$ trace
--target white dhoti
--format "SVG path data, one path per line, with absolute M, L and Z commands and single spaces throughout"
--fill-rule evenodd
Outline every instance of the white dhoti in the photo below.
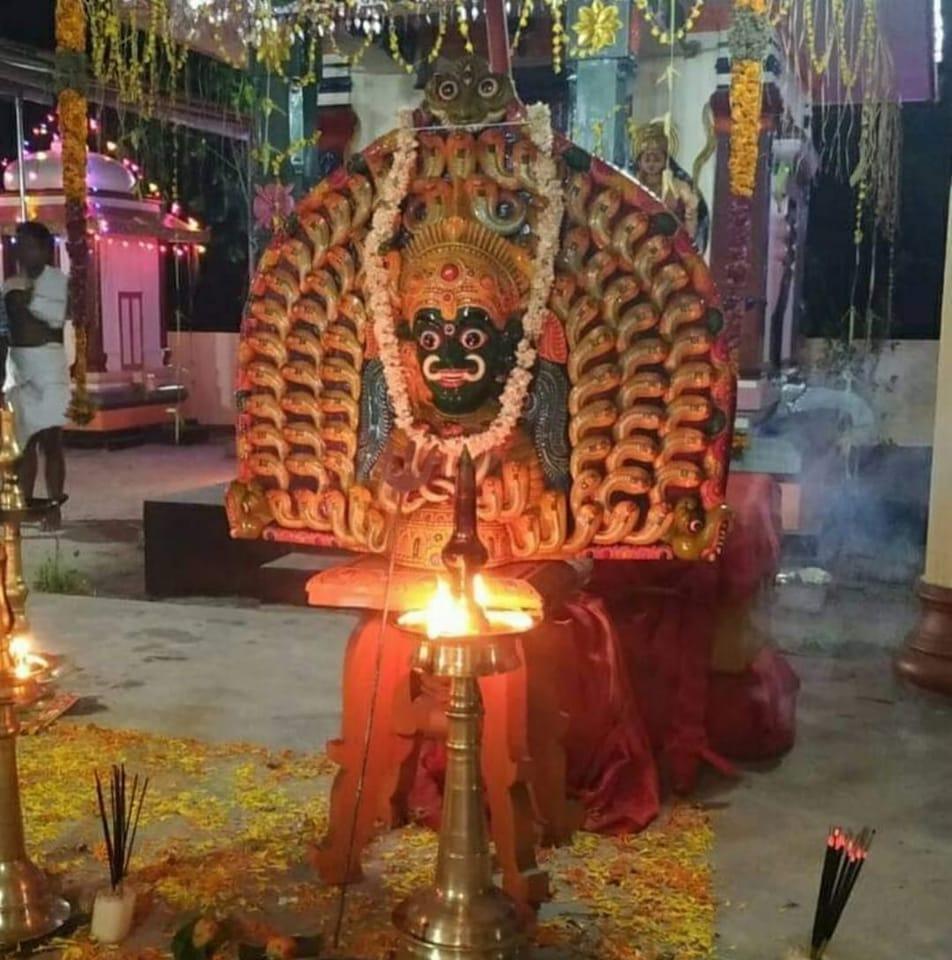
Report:
M 67 421 L 66 413 L 71 399 L 71 388 L 66 350 L 61 343 L 49 343 L 35 347 L 14 347 L 10 349 L 6 394 L 15 415 L 18 440 L 22 447 L 37 432 L 54 427 L 63 427 Z

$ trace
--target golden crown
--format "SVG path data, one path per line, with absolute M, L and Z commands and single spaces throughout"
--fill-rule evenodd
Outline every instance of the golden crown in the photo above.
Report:
M 678 151 L 678 139 L 677 132 L 673 125 L 669 124 L 667 132 L 664 120 L 653 120 L 631 128 L 631 135 L 632 153 L 636 158 L 648 148 L 654 148 L 672 156 L 676 155 Z
M 530 283 L 530 266 L 527 254 L 479 222 L 455 214 L 438 222 L 418 229 L 402 256 L 402 267 L 399 286 L 404 316 L 409 322 L 423 308 L 436 309 L 445 319 L 454 319 L 461 308 L 471 306 L 483 308 L 497 327 L 503 327 L 513 314 L 523 308 Z

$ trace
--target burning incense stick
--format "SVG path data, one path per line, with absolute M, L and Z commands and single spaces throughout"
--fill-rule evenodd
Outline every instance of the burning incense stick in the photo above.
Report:
M 112 890 L 117 891 L 128 872 L 136 836 L 144 798 L 149 782 L 147 777 L 141 784 L 138 775 L 133 778 L 131 792 L 127 794 L 127 778 L 125 768 L 124 764 L 112 767 L 109 788 L 108 812 L 102 782 L 97 770 L 95 776 L 98 804 L 107 855 Z
M 821 879 L 814 920 L 811 942 L 814 951 L 822 938 L 824 916 L 823 907 L 828 901 L 837 871 L 842 843 L 842 832 L 839 827 L 834 827 L 829 831 L 821 875 Z
M 835 931 L 867 855 L 875 831 L 864 827 L 856 837 L 835 826 L 829 833 L 826 848 L 811 940 L 811 960 L 820 960 Z

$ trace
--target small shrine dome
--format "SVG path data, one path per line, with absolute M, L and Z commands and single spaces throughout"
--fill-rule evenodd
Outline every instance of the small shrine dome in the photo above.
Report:
M 101 154 L 90 152 L 87 157 L 87 188 L 92 192 L 130 195 L 135 191 L 136 176 L 118 160 Z M 56 140 L 50 149 L 26 155 L 24 159 L 25 183 L 27 191 L 61 191 L 63 187 L 62 154 L 61 142 Z M 15 160 L 6 165 L 3 175 L 3 189 L 15 193 L 19 188 L 19 163 Z

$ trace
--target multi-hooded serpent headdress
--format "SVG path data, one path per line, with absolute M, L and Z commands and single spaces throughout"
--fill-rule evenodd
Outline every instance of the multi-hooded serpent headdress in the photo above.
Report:
M 259 263 L 241 336 L 239 380 L 239 474 L 226 502 L 233 534 L 376 552 L 395 550 L 400 563 L 434 569 L 451 523 L 456 450 L 461 439 L 483 435 L 498 415 L 520 362 L 528 368 L 523 407 L 515 428 L 478 459 L 480 533 L 494 562 L 586 554 L 615 558 L 714 557 L 726 531 L 724 495 L 736 381 L 729 340 L 707 266 L 666 207 L 629 177 L 555 135 L 552 153 L 563 214 L 556 228 L 554 276 L 530 354 L 525 337 L 527 303 L 547 239 L 539 233 L 551 200 L 539 187 L 539 143 L 520 122 L 524 109 L 512 98 L 500 118 L 499 83 L 470 62 L 452 73 L 457 89 L 475 81 L 493 102 L 481 117 L 470 102 L 463 127 L 439 98 L 451 85 L 430 84 L 429 107 L 415 114 L 413 166 L 385 249 L 368 258 L 365 243 L 399 150 L 399 132 L 378 140 L 304 197 L 285 233 L 275 238 Z M 395 353 L 381 351 L 372 314 L 368 260 L 384 260 Z M 392 463 L 422 464 L 421 435 L 433 441 L 415 490 L 393 481 Z M 412 415 L 412 430 L 399 428 L 397 384 Z

